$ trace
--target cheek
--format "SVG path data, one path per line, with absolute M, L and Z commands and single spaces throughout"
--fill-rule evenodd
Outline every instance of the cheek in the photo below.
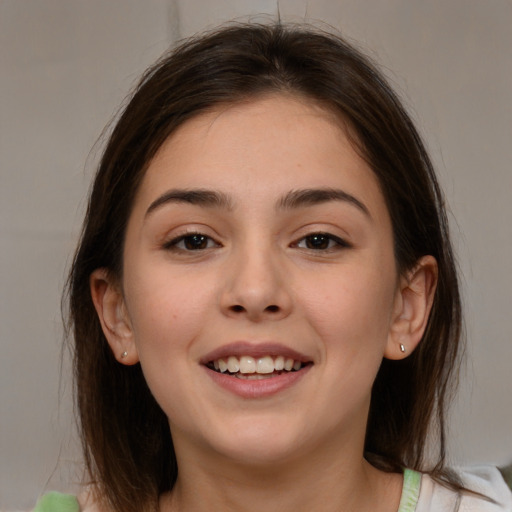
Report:
M 322 279 L 315 279 L 314 283 L 303 293 L 305 308 L 314 319 L 314 325 L 320 336 L 325 342 L 325 348 L 329 351 L 337 351 L 342 345 L 346 356 L 356 358 L 361 351 L 375 352 L 375 348 L 384 350 L 392 316 L 395 287 L 393 272 L 386 271 L 390 266 L 361 265 L 356 267 L 341 269 Z M 378 358 L 382 354 L 377 350 Z
M 204 318 L 207 298 L 202 293 L 188 293 L 189 288 L 169 285 L 167 280 L 159 280 L 145 276 L 145 280 L 133 280 L 130 289 L 129 313 L 131 318 L 135 344 L 139 356 L 141 367 L 150 390 L 162 409 L 169 418 L 181 417 L 185 402 L 190 402 L 190 390 L 186 387 L 190 380 L 189 370 L 191 355 L 190 348 L 196 339 L 201 336 L 204 325 L 200 320 Z M 187 408 L 194 408 L 193 403 L 188 403 Z
M 211 302 L 211 298 L 207 287 L 196 286 L 187 279 L 185 284 L 183 277 L 163 275 L 156 267 L 151 273 L 147 273 L 143 276 L 132 275 L 132 279 L 126 291 L 127 303 L 136 345 L 142 362 L 147 358 L 166 359 L 172 359 L 175 352 L 189 345 L 200 332 L 203 327 L 201 320 L 205 318 Z

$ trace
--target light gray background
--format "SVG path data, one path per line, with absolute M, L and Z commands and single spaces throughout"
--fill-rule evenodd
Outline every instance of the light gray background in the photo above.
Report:
M 59 388 L 61 330 L 59 298 L 70 256 L 77 238 L 85 196 L 99 150 L 90 151 L 97 137 L 141 72 L 175 40 L 234 17 L 266 12 L 276 19 L 276 1 L 194 0 L 0 0 L 0 255 L 0 347 L 0 509 L 29 509 L 44 489 L 72 490 L 80 475 L 79 455 L 73 431 L 68 367 L 65 361 L 62 382 Z M 454 217 L 453 230 L 463 274 L 469 344 L 469 361 L 451 423 L 450 447 L 454 463 L 492 462 L 503 463 L 512 460 L 512 275 L 510 262 L 512 251 L 512 3 L 505 0 L 284 0 L 279 3 L 283 19 L 325 21 L 361 43 L 383 65 L 389 78 L 401 91 L 424 135 L 435 161 Z

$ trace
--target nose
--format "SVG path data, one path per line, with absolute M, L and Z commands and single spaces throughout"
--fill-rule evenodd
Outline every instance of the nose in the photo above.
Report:
M 288 316 L 292 308 L 292 297 L 290 293 L 290 280 L 284 264 L 280 264 L 280 255 L 272 255 L 270 251 L 264 251 L 260 249 L 252 251 L 249 250 L 239 254 L 229 262 L 228 277 L 225 281 L 221 301 L 221 308 L 225 315 L 239 318 L 244 317 L 253 322 L 258 322 L 266 320 L 279 320 Z

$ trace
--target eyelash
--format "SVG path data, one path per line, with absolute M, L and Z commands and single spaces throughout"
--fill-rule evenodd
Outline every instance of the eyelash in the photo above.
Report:
M 310 250 L 316 252 L 329 252 L 345 248 L 349 248 L 350 244 L 338 237 L 329 233 L 321 232 L 308 234 L 295 242 L 290 246 L 301 249 Z M 167 250 L 173 250 L 187 252 L 198 252 L 220 246 L 214 239 L 200 232 L 194 232 L 181 235 L 165 243 L 163 248 Z M 309 244 L 317 244 L 317 247 L 311 246 L 300 247 L 302 243 Z M 187 246 L 191 242 L 197 246 Z
M 219 247 L 220 244 L 210 237 L 202 233 L 198 232 L 191 232 L 179 236 L 169 241 L 164 244 L 163 248 L 167 250 L 173 250 L 187 252 L 197 252 L 215 247 Z M 188 247 L 185 245 L 195 239 L 200 242 L 206 242 L 206 246 L 194 247 Z M 180 244 L 183 243 L 181 248 Z
M 309 250 L 317 252 L 329 252 L 342 249 L 351 247 L 349 243 L 342 239 L 336 236 L 329 233 L 321 232 L 309 234 L 303 237 L 293 244 L 291 246 L 302 249 Z M 301 247 L 300 244 L 304 242 L 307 244 L 309 242 L 307 241 L 315 243 L 320 241 L 324 243 L 327 242 L 327 247 Z

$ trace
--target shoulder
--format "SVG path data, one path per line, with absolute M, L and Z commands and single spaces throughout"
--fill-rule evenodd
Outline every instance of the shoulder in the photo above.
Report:
M 56 492 L 49 492 L 40 498 L 32 512 L 104 512 L 96 503 L 90 490 L 86 490 L 77 497 L 73 495 Z
M 458 492 L 448 488 L 433 480 L 427 475 L 422 475 L 420 494 L 416 512 L 462 511 L 467 512 L 512 512 L 512 493 L 497 468 L 486 466 L 477 466 L 457 471 L 467 491 Z
M 92 486 L 85 488 L 80 494 L 78 498 L 79 503 L 81 512 L 108 512 L 104 508 L 100 508 L 97 500 L 96 500 L 94 491 Z
M 49 492 L 39 499 L 33 511 L 34 512 L 80 512 L 80 506 L 76 497 L 69 494 L 63 494 L 56 492 Z

